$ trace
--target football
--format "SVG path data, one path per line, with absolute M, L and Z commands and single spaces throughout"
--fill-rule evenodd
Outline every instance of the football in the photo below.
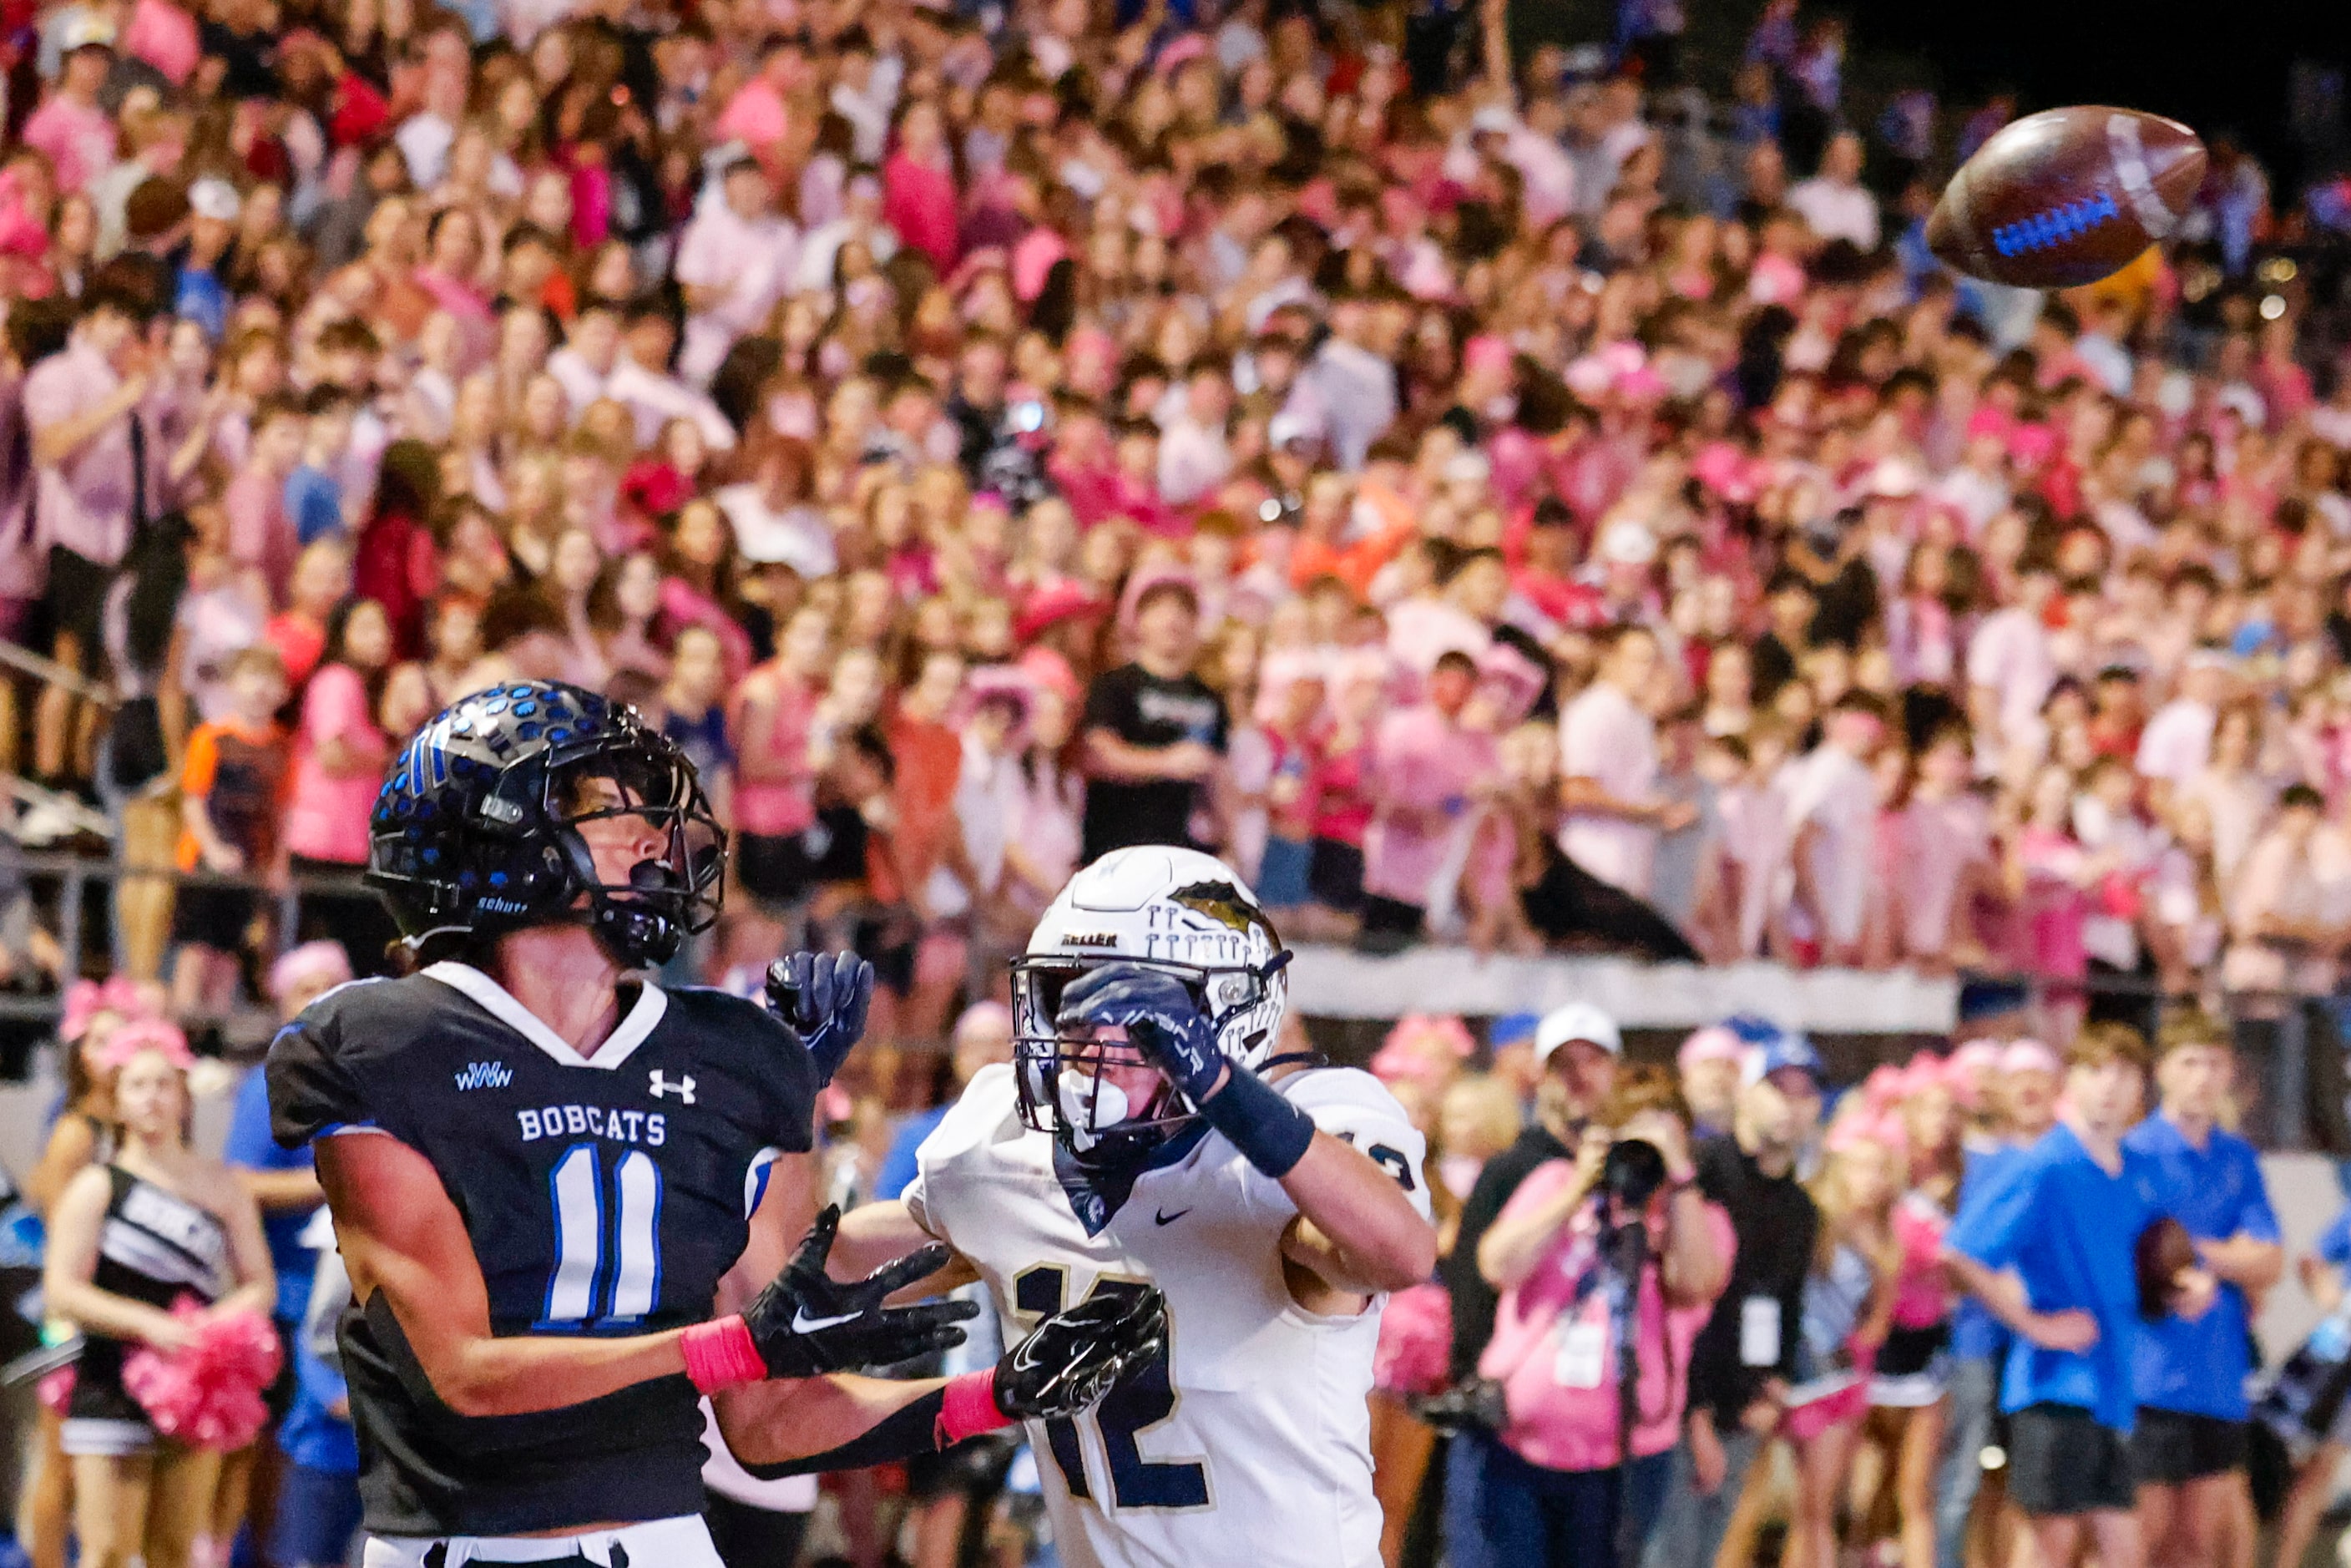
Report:
M 2014 121 L 1995 133 L 1950 180 L 1929 219 L 1926 235 L 1933 254 L 1961 272 L 1992 282 L 2040 289 L 2091 284 L 2122 268 L 2181 223 L 2204 176 L 2207 152 L 2193 131 L 2174 120 L 2131 110 L 2082 106 L 2045 110 Z

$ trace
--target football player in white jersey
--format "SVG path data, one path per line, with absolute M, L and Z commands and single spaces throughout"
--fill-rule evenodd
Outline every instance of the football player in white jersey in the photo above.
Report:
M 1278 1053 L 1289 956 L 1253 895 L 1220 861 L 1191 850 L 1152 846 L 1116 851 L 1077 874 L 1046 912 L 1014 971 L 1017 1061 L 983 1070 L 918 1152 L 919 1175 L 900 1201 L 852 1211 L 832 1258 L 843 1273 L 935 1239 L 956 1249 L 958 1265 L 938 1280 L 978 1277 L 1014 1331 L 1089 1296 L 1159 1286 L 1166 1300 L 1168 1349 L 1079 1419 L 1031 1422 L 1061 1559 L 1071 1568 L 1378 1568 L 1382 1516 L 1373 1490 L 1367 1400 L 1382 1295 L 1429 1278 L 1436 1258 L 1420 1134 L 1385 1088 L 1367 1073 Z

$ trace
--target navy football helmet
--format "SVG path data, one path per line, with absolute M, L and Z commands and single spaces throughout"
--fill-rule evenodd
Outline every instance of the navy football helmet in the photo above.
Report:
M 486 937 L 532 925 L 572 921 L 589 925 L 617 962 L 632 968 L 666 961 L 684 936 L 709 928 L 719 910 L 725 842 L 689 759 L 631 708 L 574 685 L 534 681 L 498 685 L 462 698 L 424 725 L 392 766 L 372 810 L 368 883 L 380 889 L 412 946 L 437 936 Z M 625 883 L 603 882 L 579 824 L 596 818 L 641 816 L 666 837 L 665 852 L 633 866 Z

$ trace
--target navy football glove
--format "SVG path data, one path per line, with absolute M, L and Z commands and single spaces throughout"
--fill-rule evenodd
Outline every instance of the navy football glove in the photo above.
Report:
M 799 1034 L 818 1067 L 820 1083 L 829 1083 L 865 1028 L 874 984 L 872 965 L 850 951 L 829 955 L 800 951 L 774 961 L 768 969 L 765 989 L 770 1009 Z
M 1205 1105 L 1227 1064 L 1212 1027 L 1181 980 L 1167 973 L 1130 964 L 1112 964 L 1087 972 L 1064 988 L 1057 1020 L 1059 1026 L 1116 1026 L 1123 1029 L 1141 1057 L 1170 1080 L 1196 1108 Z

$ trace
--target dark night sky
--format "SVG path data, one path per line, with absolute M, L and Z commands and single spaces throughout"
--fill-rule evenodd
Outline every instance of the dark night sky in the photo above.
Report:
M 2283 128 L 2288 68 L 2296 57 L 2318 58 L 2340 68 L 2351 55 L 2351 6 L 2341 0 L 1848 0 L 1858 47 L 1888 49 L 1933 62 L 1947 95 L 1965 100 L 2001 83 L 2018 88 L 2030 108 L 2084 102 L 2111 102 L 2180 118 L 2209 137 L 2234 127 L 2266 144 Z

